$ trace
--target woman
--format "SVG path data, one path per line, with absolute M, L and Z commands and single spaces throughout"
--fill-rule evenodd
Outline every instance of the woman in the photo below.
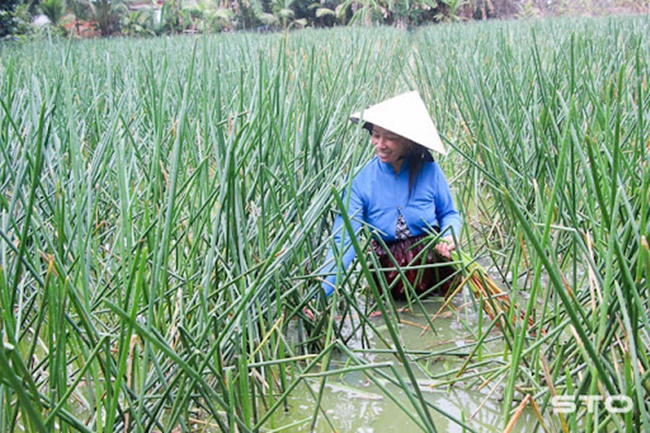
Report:
M 418 255 L 422 259 L 415 264 L 438 262 L 437 255 L 450 259 L 461 228 L 461 219 L 454 205 L 449 186 L 439 166 L 433 159 L 429 151 L 446 153 L 435 127 L 422 100 L 417 92 L 409 92 L 390 99 L 351 116 L 350 120 L 356 123 L 362 121 L 371 134 L 371 142 L 375 149 L 376 155 L 354 178 L 344 200 L 355 234 L 360 230 L 363 224 L 369 225 L 375 236 L 381 238 L 401 267 L 408 264 L 425 247 L 422 239 L 433 232 L 441 232 L 442 239 L 435 247 L 436 253 L 430 250 Z M 447 266 L 434 266 L 421 270 L 409 270 L 405 275 L 418 293 L 423 293 L 452 274 L 452 270 Z M 343 249 L 342 264 L 346 270 L 355 256 L 343 224 L 343 219 L 339 214 L 334 223 L 334 247 Z M 328 274 L 322 286 L 326 295 L 330 297 L 336 286 L 336 267 L 333 251 L 330 247 L 323 270 Z M 393 262 L 380 243 L 373 240 L 373 251 L 377 254 L 382 268 L 394 268 Z M 405 290 L 403 283 L 399 281 L 393 284 L 391 292 L 396 297 L 404 296 Z M 383 273 L 390 286 L 399 273 L 395 270 Z

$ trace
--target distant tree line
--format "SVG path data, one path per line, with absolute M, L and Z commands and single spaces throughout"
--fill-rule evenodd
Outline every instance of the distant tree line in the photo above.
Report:
M 516 17 L 521 18 L 562 14 L 600 14 L 617 7 L 619 12 L 644 13 L 648 11 L 650 0 L 582 0 L 578 2 L 570 0 L 3 0 L 0 4 L 0 38 L 36 37 L 46 31 L 64 35 L 109 36 L 118 34 L 132 36 L 148 36 L 179 33 L 213 33 L 245 30 L 270 31 L 309 27 L 329 27 L 347 25 L 390 25 L 405 29 L 429 23 Z

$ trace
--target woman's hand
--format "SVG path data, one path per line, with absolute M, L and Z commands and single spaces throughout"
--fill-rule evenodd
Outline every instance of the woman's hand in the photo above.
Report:
M 309 306 L 305 306 L 303 309 L 303 313 L 311 320 L 313 321 L 315 317 L 315 316 L 313 312 Z
M 444 237 L 437 243 L 435 247 L 437 252 L 444 257 L 451 260 L 451 253 L 456 247 L 453 236 L 449 235 Z

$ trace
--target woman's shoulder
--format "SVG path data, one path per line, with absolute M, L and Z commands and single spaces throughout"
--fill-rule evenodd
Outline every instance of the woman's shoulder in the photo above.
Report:
M 365 196 L 369 194 L 377 184 L 382 176 L 380 164 L 378 157 L 374 157 L 361 167 L 353 178 L 352 187 L 358 195 Z
M 430 160 L 432 161 L 425 161 L 422 165 L 421 171 L 427 174 L 432 175 L 436 175 L 440 173 L 441 173 L 441 169 L 439 165 L 435 160 Z
M 380 163 L 379 158 L 375 156 L 362 167 L 356 174 L 355 179 L 361 181 L 368 178 L 372 176 L 376 176 L 380 169 Z
M 446 177 L 440 166 L 437 162 L 433 161 L 428 161 L 423 164 L 420 174 L 420 178 L 428 185 L 438 185 L 447 183 Z
M 437 161 L 433 159 L 429 160 L 425 160 L 423 166 L 428 167 L 438 167 L 439 169 L 439 165 Z

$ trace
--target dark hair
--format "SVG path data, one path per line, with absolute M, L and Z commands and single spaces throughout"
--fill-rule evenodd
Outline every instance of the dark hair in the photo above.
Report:
M 409 194 L 408 198 L 410 199 L 413 190 L 417 182 L 421 170 L 424 163 L 429 162 L 433 162 L 434 160 L 431 154 L 427 148 L 419 144 L 410 141 L 411 145 L 405 157 L 409 159 L 409 169 L 408 173 L 409 189 Z
M 371 135 L 374 126 L 372 123 L 368 122 L 364 122 L 362 126 L 362 128 L 367 130 Z

